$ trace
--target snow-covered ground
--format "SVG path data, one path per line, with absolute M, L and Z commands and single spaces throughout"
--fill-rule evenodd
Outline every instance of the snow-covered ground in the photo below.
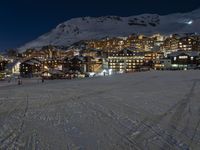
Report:
M 129 74 L 117 75 L 106 77 L 101 77 L 79 80 L 73 80 L 45 81 L 45 83 L 38 82 L 34 82 L 20 86 L 16 85 L 0 86 L 0 149 L 26 149 L 75 150 L 145 150 L 155 150 L 159 149 L 172 150 L 198 150 L 200 146 L 200 97 L 199 93 L 200 89 L 200 71 L 164 71 L 160 72 L 153 71 L 151 72 L 145 72 Z

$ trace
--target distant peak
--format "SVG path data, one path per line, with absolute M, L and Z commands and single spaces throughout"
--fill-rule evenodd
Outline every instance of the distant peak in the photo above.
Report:
M 136 34 L 152 35 L 153 34 L 158 33 L 166 35 L 177 33 L 200 33 L 200 8 L 199 8 L 191 12 L 185 13 L 179 13 L 161 16 L 157 14 L 144 14 L 126 17 L 115 16 L 109 15 L 111 16 L 87 17 L 73 18 L 60 24 L 54 29 L 48 33 L 41 36 L 37 39 L 33 41 L 26 44 L 19 49 L 23 51 L 30 48 L 41 47 L 46 45 L 69 46 L 75 43 L 83 40 L 100 39 L 104 37 L 114 37 L 127 36 L 135 33 Z

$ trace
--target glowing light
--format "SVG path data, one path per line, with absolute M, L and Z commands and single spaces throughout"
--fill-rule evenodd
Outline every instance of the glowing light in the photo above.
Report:
M 92 77 L 96 74 L 93 72 L 89 72 L 89 76 Z
M 104 69 L 100 74 L 102 76 L 106 76 L 107 72 L 108 71 Z
M 105 69 L 101 72 L 106 73 L 107 71 Z
M 109 69 L 109 75 L 112 75 L 112 69 Z
M 190 25 L 194 22 L 191 20 L 186 23 L 189 25 Z
M 185 23 L 189 25 L 193 24 L 193 20 L 189 20 L 185 21 Z
M 190 25 L 194 23 L 194 21 L 192 19 L 188 18 L 180 18 L 182 19 L 178 20 L 179 23 L 184 24 Z

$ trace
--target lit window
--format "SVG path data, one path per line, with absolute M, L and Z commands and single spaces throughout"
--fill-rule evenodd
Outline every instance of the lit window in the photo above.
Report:
M 176 59 L 178 58 L 174 57 L 174 61 L 178 60 Z

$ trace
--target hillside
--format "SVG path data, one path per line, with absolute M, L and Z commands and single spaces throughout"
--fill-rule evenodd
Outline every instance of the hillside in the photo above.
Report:
M 19 48 L 20 51 L 23 51 L 29 48 L 36 48 L 48 45 L 64 46 L 68 46 L 72 44 L 81 40 L 99 39 L 105 37 L 126 36 L 135 33 L 150 35 L 156 33 L 166 34 L 177 33 L 188 33 L 195 32 L 200 33 L 200 9 L 198 9 L 188 13 L 179 13 L 162 16 L 155 14 L 144 14 L 136 16 L 124 17 L 112 16 L 96 17 L 89 17 L 75 18 L 67 21 L 60 24 L 54 29 L 48 33 L 47 33 L 28 43 Z

